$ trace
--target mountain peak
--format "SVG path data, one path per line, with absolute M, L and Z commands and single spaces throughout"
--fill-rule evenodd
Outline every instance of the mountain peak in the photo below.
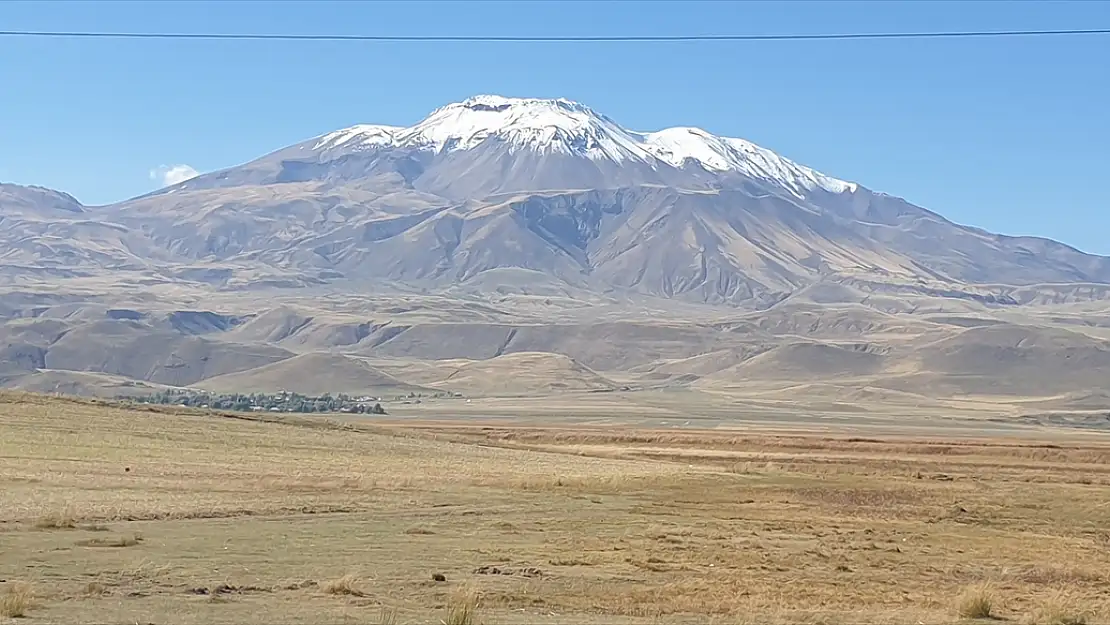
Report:
M 512 108 L 519 109 L 525 108 L 559 110 L 591 114 L 600 116 L 585 105 L 563 98 L 546 99 L 542 98 L 525 98 L 509 97 L 492 94 L 484 94 L 471 97 L 461 102 L 451 104 L 440 108 L 461 107 L 476 111 L 493 112 L 501 112 Z
M 40 186 L 34 185 L 26 186 L 0 182 L 0 204 L 4 204 L 9 212 L 18 206 L 24 209 L 43 209 L 47 208 L 72 213 L 84 213 L 85 209 L 78 200 L 70 194 Z
M 742 139 L 716 136 L 700 128 L 686 127 L 675 127 L 644 135 L 645 145 L 659 158 L 676 167 L 681 167 L 691 162 L 713 172 L 736 171 L 753 178 L 782 185 L 795 194 L 803 194 L 809 190 L 822 189 L 834 193 L 853 192 L 858 185 L 833 178 L 784 158 L 773 152 Z
M 815 190 L 841 193 L 854 191 L 857 185 L 829 177 L 793 162 L 745 140 L 718 136 L 700 128 L 678 127 L 647 133 L 628 130 L 610 118 L 580 103 L 566 99 L 522 98 L 483 94 L 440 107 L 409 128 L 375 125 L 358 125 L 319 137 L 312 150 L 339 149 L 343 152 L 398 148 L 414 149 L 442 154 L 476 149 L 488 141 L 499 143 L 511 152 L 530 151 L 542 154 L 565 154 L 618 164 L 632 162 L 655 169 L 704 170 L 713 174 L 734 172 L 778 186 L 799 197 Z
M 635 137 L 611 120 L 584 105 L 564 99 L 512 98 L 494 95 L 479 95 L 439 108 L 410 129 L 406 136 L 406 142 L 429 146 L 440 152 L 471 149 L 492 137 L 505 141 L 515 148 L 532 148 L 536 150 L 578 153 L 593 158 L 621 161 L 631 158 L 649 161 L 650 155 L 637 145 Z
M 390 126 L 366 124 L 361 124 L 335 131 L 319 137 L 313 146 L 312 150 L 321 150 L 345 147 L 351 149 L 367 149 L 380 146 L 388 146 L 393 144 L 395 135 L 404 128 Z

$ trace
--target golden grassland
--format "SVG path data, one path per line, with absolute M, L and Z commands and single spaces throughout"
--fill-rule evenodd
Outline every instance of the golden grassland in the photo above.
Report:
M 951 623 L 988 619 L 1061 625 L 1110 623 L 1110 448 L 1100 443 L 881 439 L 729 432 L 412 424 L 386 427 L 316 418 L 238 418 L 170 410 L 142 410 L 32 395 L 0 393 L 0 618 L 36 623 L 586 623 Z

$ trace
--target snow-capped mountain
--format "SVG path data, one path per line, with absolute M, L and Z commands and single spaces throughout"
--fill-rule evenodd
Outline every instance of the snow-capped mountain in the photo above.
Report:
M 733 172 L 779 186 L 800 197 L 807 191 L 819 189 L 835 193 L 850 192 L 856 188 L 854 184 L 826 176 L 742 139 L 719 137 L 701 129 L 681 127 L 652 132 L 636 132 L 624 128 L 614 121 L 584 105 L 565 99 L 530 99 L 483 95 L 442 107 L 412 127 L 359 125 L 329 133 L 299 147 L 303 150 L 332 155 L 389 148 L 406 148 L 440 154 L 476 149 L 490 141 L 503 143 L 510 152 L 530 151 L 542 154 L 576 155 L 617 164 L 632 162 L 652 167 L 698 168 L 711 173 Z
M 459 200 L 508 193 L 581 189 L 612 189 L 649 184 L 689 190 L 744 188 L 755 194 L 781 195 L 800 200 L 813 195 L 850 196 L 859 186 L 828 176 L 744 140 L 717 136 L 698 128 L 677 127 L 651 132 L 632 131 L 585 105 L 564 99 L 508 98 L 486 94 L 443 106 L 410 127 L 365 124 L 334 131 L 277 151 L 244 165 L 201 176 L 163 191 L 223 188 L 248 184 L 317 181 L 342 186 L 362 179 L 380 187 L 384 182 Z
M 373 149 L 387 144 L 396 147 L 408 147 L 441 152 L 473 149 L 492 137 L 506 142 L 514 149 L 529 149 L 545 152 L 573 153 L 596 159 L 606 159 L 619 162 L 629 159 L 650 162 L 653 156 L 641 144 L 640 140 L 614 122 L 583 105 L 563 99 L 552 100 L 509 98 L 497 96 L 478 96 L 439 108 L 416 125 L 406 128 L 383 126 L 357 126 L 324 135 L 313 148 Z
M 441 107 L 410 127 L 361 125 L 323 134 L 230 169 L 209 173 L 127 202 L 97 209 L 88 219 L 114 228 L 96 233 L 100 260 L 74 260 L 113 268 L 139 266 L 147 260 L 165 275 L 227 284 L 256 283 L 263 274 L 282 284 L 311 284 L 343 278 L 373 288 L 385 282 L 431 289 L 500 289 L 503 282 L 556 285 L 602 293 L 627 292 L 734 305 L 767 306 L 815 283 L 841 282 L 1006 302 L 1009 285 L 1110 282 L 1110 261 L 1043 238 L 1001 236 L 959 225 L 901 199 L 822 174 L 747 141 L 685 127 L 646 132 L 630 130 L 589 107 L 567 100 L 479 96 Z M 21 267 L 59 256 L 56 248 L 30 247 L 18 231 L 1 241 L 22 252 L 0 254 Z M 42 232 L 72 232 L 73 226 L 49 221 Z
M 1023 408 L 1064 400 L 1084 410 L 1104 404 L 1105 396 L 1087 392 L 1106 382 L 1110 348 L 1098 335 L 1110 295 L 1110 260 L 1044 238 L 1004 236 L 957 224 L 897 197 L 827 176 L 749 142 L 687 127 L 635 132 L 582 104 L 569 101 L 480 96 L 439 108 L 411 126 L 361 125 L 323 134 L 238 165 L 110 206 L 83 207 L 74 197 L 45 189 L 0 184 L 0 387 L 140 391 L 134 379 L 169 385 L 269 390 L 298 381 L 335 392 L 335 375 L 356 385 L 383 374 L 366 363 L 407 362 L 404 375 L 414 375 L 413 359 L 500 359 L 519 352 L 547 352 L 651 386 L 688 384 L 713 393 L 761 380 L 796 396 L 799 383 L 816 390 L 815 410 L 856 395 L 891 396 L 894 414 L 925 395 L 959 399 L 934 405 L 946 409 L 972 397 L 1012 395 Z M 1014 325 L 1029 304 L 1030 326 Z

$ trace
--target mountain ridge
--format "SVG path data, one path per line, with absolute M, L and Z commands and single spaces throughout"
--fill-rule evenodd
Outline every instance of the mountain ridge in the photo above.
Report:
M 631 131 L 585 105 L 562 99 L 510 98 L 485 94 L 442 106 L 411 127 L 363 125 L 326 133 L 246 162 L 109 206 L 87 208 L 64 194 L 0 188 L 0 216 L 8 227 L 0 235 L 0 281 L 25 282 L 39 275 L 69 281 L 110 273 L 136 282 L 186 280 L 225 289 L 349 283 L 358 290 L 400 285 L 442 292 L 465 284 L 480 291 L 500 288 L 490 276 L 524 271 L 557 288 L 599 294 L 635 294 L 736 307 L 766 308 L 813 284 L 862 285 L 864 289 L 978 300 L 991 305 L 1021 305 L 1008 293 L 1022 288 L 1021 301 L 1048 301 L 1069 289 L 1037 285 L 1110 284 L 1110 260 L 1048 239 L 1005 236 L 958 224 L 896 196 L 825 175 L 741 139 L 719 137 L 697 128 L 675 127 L 649 133 Z
M 532 150 L 553 158 L 562 155 L 584 156 L 612 175 L 615 165 L 633 168 L 645 165 L 657 175 L 641 172 L 639 182 L 682 183 L 693 188 L 705 188 L 707 183 L 700 174 L 739 173 L 800 197 L 805 191 L 820 190 L 833 193 L 853 192 L 858 185 L 827 176 L 742 139 L 717 136 L 698 128 L 674 127 L 652 132 L 639 132 L 626 129 L 610 118 L 582 104 L 564 99 L 510 98 L 484 94 L 438 108 L 422 120 L 409 127 L 361 124 L 319 135 L 271 153 L 236 168 L 206 174 L 153 193 L 157 194 L 222 182 L 225 172 L 283 159 L 326 162 L 377 153 L 385 149 L 407 151 L 423 156 L 434 154 L 443 158 L 495 141 L 505 143 L 511 152 Z M 280 171 L 272 182 L 295 177 L 302 172 Z M 571 187 L 557 185 L 518 190 L 566 189 Z

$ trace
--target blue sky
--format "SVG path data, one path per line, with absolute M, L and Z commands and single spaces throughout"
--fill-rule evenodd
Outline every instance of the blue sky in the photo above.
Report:
M 639 131 L 689 124 L 723 135 L 742 137 L 829 174 L 906 198 L 954 220 L 1006 233 L 1049 236 L 1092 252 L 1110 254 L 1110 213 L 1105 191 L 1110 140 L 1110 36 L 994 39 L 788 42 L 522 44 L 0 39 L 0 181 L 42 185 L 70 192 L 89 205 L 118 201 L 156 188 L 151 170 L 182 163 L 203 171 L 231 166 L 286 145 L 354 123 L 412 124 L 438 106 L 479 93 L 576 99 Z M 746 34 L 943 30 L 1110 28 L 1110 3 L 1100 2 L 554 2 L 330 2 L 0 2 L 0 29 L 313 33 L 317 34 L 482 35 Z

